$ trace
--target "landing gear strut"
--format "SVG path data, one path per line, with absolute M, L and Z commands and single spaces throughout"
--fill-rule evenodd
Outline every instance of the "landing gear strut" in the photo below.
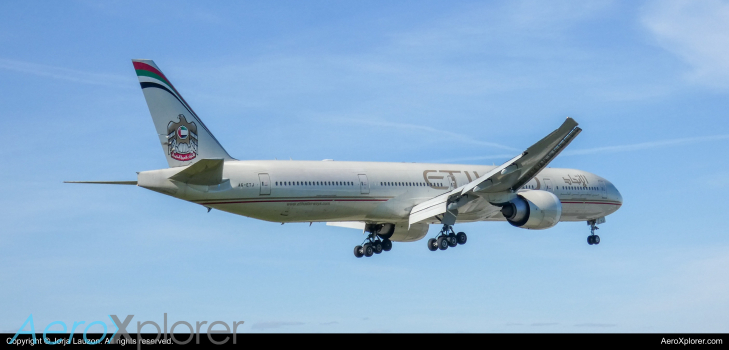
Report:
M 587 238 L 587 243 L 590 245 L 596 245 L 600 243 L 600 238 L 599 236 L 595 234 L 595 231 L 599 229 L 599 227 L 597 227 L 597 220 L 591 220 L 587 222 L 591 227 L 591 233 Z
M 463 232 L 455 233 L 452 227 L 452 225 L 444 224 L 440 232 L 436 237 L 429 239 L 427 243 L 428 249 L 432 251 L 441 250 L 445 250 L 449 247 L 455 247 L 460 244 L 462 245 L 467 242 L 467 235 Z
M 389 238 L 380 239 L 377 232 L 370 232 L 367 237 L 361 245 L 357 245 L 354 249 L 354 253 L 355 257 L 360 258 L 364 256 L 369 258 L 375 254 L 379 254 L 385 251 L 390 251 L 392 248 L 392 242 Z

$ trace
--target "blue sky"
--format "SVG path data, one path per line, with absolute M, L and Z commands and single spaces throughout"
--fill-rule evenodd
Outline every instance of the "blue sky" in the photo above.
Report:
M 37 330 L 54 321 L 108 321 L 107 314 L 136 315 L 134 321 L 161 320 L 166 312 L 170 321 L 245 321 L 242 332 L 724 332 L 729 328 L 729 238 L 724 223 L 724 200 L 729 194 L 726 150 L 729 145 L 729 2 L 668 0 L 652 2 L 582 1 L 404 2 L 183 2 L 141 1 L 3 2 L 0 6 L 0 154 L 4 162 L 0 176 L 0 238 L 4 253 L 0 257 L 0 331 L 15 332 L 32 313 Z M 63 180 L 130 180 L 139 171 L 166 167 L 130 58 L 153 58 L 229 152 L 238 159 L 353 160 L 499 164 L 553 130 L 569 115 L 579 122 L 584 131 L 551 166 L 583 169 L 606 177 L 620 189 L 625 204 L 600 227 L 601 245 L 588 247 L 586 223 L 562 223 L 546 231 L 525 231 L 503 223 L 473 223 L 456 227 L 470 235 L 468 245 L 432 254 L 423 242 L 395 243 L 392 251 L 369 259 L 354 259 L 351 248 L 364 239 L 359 231 L 314 224 L 274 224 L 214 211 L 135 187 L 67 185 Z

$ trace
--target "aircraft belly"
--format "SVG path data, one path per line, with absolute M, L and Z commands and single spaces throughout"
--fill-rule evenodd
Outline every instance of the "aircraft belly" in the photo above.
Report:
M 617 210 L 620 207 L 616 203 L 597 201 L 593 199 L 570 199 L 562 202 L 562 216 L 560 221 L 583 221 L 592 220 L 597 218 L 606 216 Z
M 331 221 L 363 221 L 367 219 L 366 214 L 373 211 L 383 200 L 369 199 L 337 198 L 315 199 L 278 199 L 273 198 L 262 200 L 251 199 L 235 201 L 231 200 L 213 204 L 202 204 L 219 210 L 267 221 L 276 222 L 308 222 Z

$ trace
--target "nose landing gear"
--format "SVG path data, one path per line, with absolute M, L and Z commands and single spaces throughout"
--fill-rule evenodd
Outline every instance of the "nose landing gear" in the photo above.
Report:
M 598 220 L 590 220 L 586 223 L 591 226 L 591 233 L 587 238 L 587 243 L 590 245 L 596 245 L 600 243 L 600 237 L 594 233 L 594 232 L 600 228 L 596 226 L 598 225 L 597 224 L 600 219 L 596 219 Z M 604 221 L 604 217 L 601 223 L 605 222 Z
M 428 240 L 427 244 L 429 251 L 445 250 L 449 247 L 455 247 L 460 244 L 462 245 L 467 242 L 467 235 L 463 232 L 455 233 L 452 227 L 452 225 L 444 224 L 439 234 L 435 237 Z

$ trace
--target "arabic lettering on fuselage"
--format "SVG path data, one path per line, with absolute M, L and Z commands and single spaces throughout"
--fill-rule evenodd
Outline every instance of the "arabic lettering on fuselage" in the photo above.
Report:
M 580 175 L 572 176 L 568 174 L 567 177 L 562 177 L 565 183 L 571 185 L 578 184 L 586 187 L 589 182 L 585 176 L 584 175 Z

